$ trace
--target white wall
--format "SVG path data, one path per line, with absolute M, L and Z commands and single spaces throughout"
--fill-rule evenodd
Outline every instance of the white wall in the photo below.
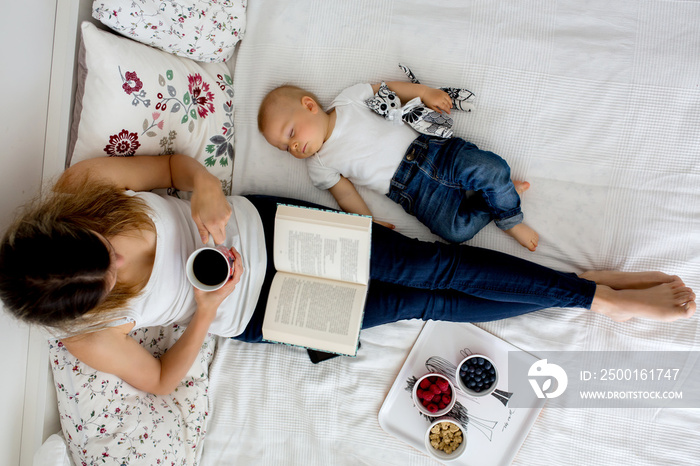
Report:
M 3 70 L 0 74 L 0 94 L 3 98 L 0 110 L 0 212 L 0 231 L 4 231 L 16 208 L 35 196 L 40 189 L 46 126 L 56 4 L 56 0 L 24 0 L 20 1 L 4 1 L 0 21 L 0 36 L 3 46 L 0 51 L 0 62 Z M 31 382 L 37 379 L 26 370 L 30 351 L 30 340 L 29 329 L 22 324 L 16 323 L 3 312 L 0 316 L 0 352 L 3 356 L 3 381 L 0 385 L 0 411 L 4 420 L 0 425 L 0 465 L 16 465 L 20 463 L 20 446 L 22 430 L 24 403 L 28 377 Z M 27 464 L 28 458 L 22 458 L 22 463 Z

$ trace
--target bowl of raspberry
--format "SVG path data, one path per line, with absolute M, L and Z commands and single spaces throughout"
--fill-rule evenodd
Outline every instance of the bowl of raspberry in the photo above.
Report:
M 428 416 L 435 417 L 439 417 L 448 413 L 454 406 L 456 399 L 454 395 L 454 389 L 452 384 L 448 378 L 441 374 L 435 373 L 430 373 L 423 376 L 417 380 L 413 388 L 413 401 L 419 411 Z
M 492 360 L 483 355 L 478 354 L 474 354 L 465 358 L 458 364 L 455 376 L 459 388 L 470 396 L 479 397 L 488 395 L 495 390 L 498 380 L 498 372 L 496 367 Z

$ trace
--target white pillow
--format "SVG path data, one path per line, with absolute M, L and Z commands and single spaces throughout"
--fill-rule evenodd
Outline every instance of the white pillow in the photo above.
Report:
M 244 34 L 246 22 L 246 0 L 194 0 L 184 1 L 162 0 L 94 0 L 92 16 L 114 30 L 126 36 L 173 54 L 205 62 L 220 62 L 230 59 L 234 52 L 235 46 Z
M 225 64 L 201 64 L 188 59 L 178 57 L 99 29 L 87 21 L 82 25 L 82 41 L 79 60 L 78 85 L 71 134 L 68 164 L 99 156 L 151 155 L 181 153 L 191 156 L 206 166 L 209 171 L 220 179 L 225 193 L 230 194 L 234 152 L 233 103 L 233 81 Z
M 70 458 L 66 442 L 62 432 L 51 434 L 35 453 L 33 457 L 32 466 L 74 466 Z
M 49 340 L 49 353 L 58 400 L 58 405 L 62 430 L 72 458 L 76 465 L 104 464 L 108 459 L 110 464 L 154 464 L 197 465 L 201 457 L 209 408 L 208 404 L 209 366 L 213 357 L 216 339 L 211 335 L 206 338 L 198 357 L 184 379 L 171 395 L 163 396 L 152 395 L 134 388 L 115 376 L 98 371 L 84 364 L 71 355 L 58 340 Z M 130 335 L 155 356 L 161 355 L 182 335 L 183 326 L 144 328 L 135 331 Z

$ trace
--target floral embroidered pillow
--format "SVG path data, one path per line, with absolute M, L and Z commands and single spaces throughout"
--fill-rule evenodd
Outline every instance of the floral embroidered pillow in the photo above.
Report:
M 99 29 L 88 21 L 82 24 L 82 41 L 79 59 L 78 82 L 69 150 L 68 165 L 88 158 L 105 156 L 157 155 L 179 153 L 186 154 L 200 161 L 209 171 L 220 179 L 225 193 L 230 194 L 234 154 L 233 99 L 233 80 L 227 66 L 222 63 L 198 63 L 188 59 L 178 57 Z
M 59 340 L 49 340 L 49 353 L 58 402 L 62 432 L 75 465 L 111 464 L 198 465 L 200 461 L 208 414 L 208 372 L 217 340 L 211 335 L 206 338 L 194 365 L 172 395 L 157 396 L 135 389 L 115 376 L 98 371 L 80 362 L 68 352 Z M 160 356 L 181 336 L 184 326 L 141 328 L 130 335 L 155 356 Z
M 143 43 L 177 55 L 205 62 L 220 62 L 232 58 L 237 43 L 242 37 L 245 30 L 246 20 L 246 0 L 192 0 L 186 1 L 162 0 L 94 0 L 92 16 L 119 33 Z

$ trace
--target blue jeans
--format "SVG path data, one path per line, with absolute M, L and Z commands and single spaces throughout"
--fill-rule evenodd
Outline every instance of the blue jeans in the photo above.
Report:
M 438 320 L 460 322 L 477 322 L 497 320 L 551 307 L 573 307 L 590 308 L 596 287 L 595 283 L 580 278 L 574 274 L 560 272 L 500 252 L 463 245 L 425 242 L 410 238 L 377 224 L 373 224 L 370 273 L 371 277 L 362 328 L 366 328 L 406 319 Z M 268 265 L 263 286 L 255 312 L 244 332 L 235 339 L 251 342 L 262 342 L 261 328 L 271 281 L 275 273 L 272 257 L 272 244 L 275 212 L 278 202 L 282 203 L 324 208 L 326 207 L 291 199 L 262 196 L 247 196 L 257 209 L 262 219 L 268 255 Z
M 504 160 L 494 153 L 480 150 L 477 146 L 459 138 L 444 138 L 422 135 L 411 144 L 392 179 L 390 190 L 387 196 L 400 205 L 410 214 L 414 215 L 434 233 L 451 242 L 461 243 L 470 239 L 493 219 L 501 230 L 507 230 L 524 221 L 520 205 L 520 198 L 510 178 L 510 168 Z

